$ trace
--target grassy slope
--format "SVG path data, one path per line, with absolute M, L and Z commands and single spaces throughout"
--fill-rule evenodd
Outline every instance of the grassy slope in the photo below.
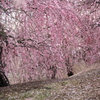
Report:
M 8 87 L 0 88 L 0 100 L 100 100 L 100 68 L 96 68 L 98 69 L 91 69 L 93 70 L 83 72 L 66 79 L 59 80 L 55 80 L 39 81 L 32 82 L 21 84 L 11 85 L 13 86 Z

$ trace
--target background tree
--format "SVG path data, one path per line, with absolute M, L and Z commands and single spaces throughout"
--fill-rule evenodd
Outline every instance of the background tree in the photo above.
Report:
M 33 79 L 55 78 L 61 78 L 67 74 L 69 76 L 74 74 L 73 70 L 73 66 L 76 62 L 80 62 L 83 61 L 88 64 L 96 63 L 96 62 L 100 61 L 100 34 L 99 36 L 100 29 L 99 6 L 99 1 L 95 0 L 90 2 L 89 1 L 81 0 L 48 0 L 21 0 L 23 1 L 18 0 L 12 1 L 14 0 L 1 0 L 0 5 L 1 23 L 5 26 L 6 36 L 8 43 L 7 47 L 4 43 L 4 45 L 3 60 L 6 61 L 6 66 L 5 70 L 7 75 L 12 83 L 21 82 L 29 81 Z M 70 75 L 68 74 L 71 73 Z

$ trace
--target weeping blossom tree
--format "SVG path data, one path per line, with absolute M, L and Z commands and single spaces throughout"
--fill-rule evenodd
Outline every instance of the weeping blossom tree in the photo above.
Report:
M 5 26 L 4 27 L 5 36 L 4 33 L 0 33 L 3 39 L 0 38 L 3 46 L 3 55 L 2 60 L 5 61 L 6 65 L 5 70 L 6 74 L 9 78 L 12 83 L 29 81 L 33 79 L 40 79 L 51 78 L 49 79 L 61 78 L 66 75 L 70 76 L 74 74 L 73 69 L 73 65 L 77 62 L 83 61 L 90 64 L 100 61 L 100 27 L 100 10 L 99 6 L 100 2 L 95 0 L 91 2 L 88 0 L 89 1 L 75 0 L 77 1 L 69 0 L 14 0 L 5 0 L 1 0 L 0 3 L 1 24 Z

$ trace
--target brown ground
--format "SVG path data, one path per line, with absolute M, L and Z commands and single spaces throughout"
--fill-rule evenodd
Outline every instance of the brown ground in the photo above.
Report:
M 53 80 L 49 80 L 35 81 L 21 84 L 17 84 L 6 87 L 0 88 L 0 100 L 100 100 L 100 68 L 95 68 L 97 69 L 94 69 L 77 74 L 71 77 L 66 79 L 62 79 L 58 80 L 59 79 Z

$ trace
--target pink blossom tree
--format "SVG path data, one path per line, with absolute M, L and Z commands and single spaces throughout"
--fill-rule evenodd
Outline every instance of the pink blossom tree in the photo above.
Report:
M 3 39 L 2 39 L 4 52 L 3 53 L 3 59 L 6 63 L 6 67 L 5 69 L 7 76 L 11 77 L 9 73 L 12 73 L 12 78 L 14 78 L 16 83 L 16 78 L 20 78 L 19 82 L 30 81 L 28 80 L 37 79 L 52 78 L 50 79 L 58 78 L 63 76 L 62 73 L 64 73 L 69 76 L 70 76 L 74 74 L 73 70 L 73 66 L 75 62 L 79 62 L 83 60 L 85 62 L 91 64 L 89 63 L 94 63 L 98 61 L 100 61 L 100 34 L 99 36 L 100 30 L 100 24 L 99 11 L 100 13 L 99 6 L 99 1 L 94 0 L 93 2 L 76 0 L 76 2 L 68 0 L 22 0 L 8 1 L 10 0 L 3 1 L 5 0 L 1 0 L 0 3 L 0 7 L 1 21 L 4 26 L 5 32 L 6 32 L 5 39 L 8 43 L 6 46 Z

